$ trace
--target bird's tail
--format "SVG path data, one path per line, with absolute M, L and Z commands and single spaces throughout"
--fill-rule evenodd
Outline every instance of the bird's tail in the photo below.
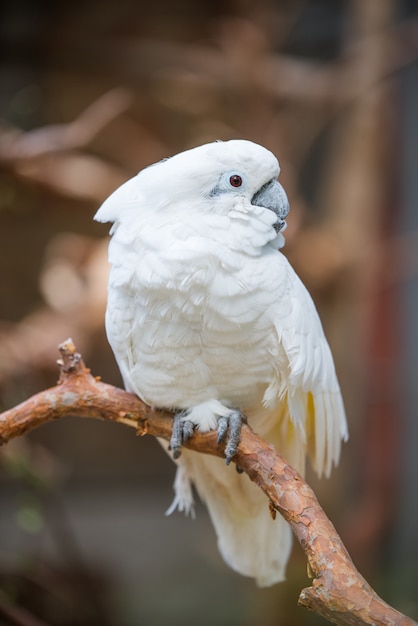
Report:
M 284 580 L 286 567 L 292 544 L 292 537 L 290 528 L 280 515 L 274 521 L 270 514 L 267 498 L 259 488 L 244 474 L 239 474 L 232 466 L 226 466 L 224 459 L 207 456 L 184 450 L 177 470 L 181 475 L 183 484 L 185 475 L 191 477 L 201 498 L 206 504 L 217 535 L 219 549 L 226 563 L 233 569 L 242 575 L 255 578 L 258 586 L 267 586 Z

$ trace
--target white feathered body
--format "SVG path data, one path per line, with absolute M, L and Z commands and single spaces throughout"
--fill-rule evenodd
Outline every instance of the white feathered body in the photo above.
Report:
M 207 211 L 208 195 L 171 194 L 169 206 L 164 203 L 165 194 L 151 202 L 147 196 L 147 182 L 157 174 L 151 170 L 144 172 L 142 185 L 139 176 L 126 184 L 99 212 L 99 220 L 115 219 L 110 246 L 110 272 L 106 330 L 127 387 L 152 406 L 174 409 L 191 409 L 192 420 L 200 430 L 216 429 L 218 418 L 231 408 L 238 408 L 246 415 L 251 426 L 278 449 L 296 469 L 303 474 L 307 453 L 318 473 L 329 474 L 332 464 L 338 460 L 341 439 L 346 437 L 345 416 L 332 358 L 314 305 L 307 291 L 279 249 L 283 239 L 272 227 L 275 217 L 272 211 L 252 206 L 250 210 L 237 200 L 226 211 L 224 201 Z M 225 465 L 223 460 L 184 450 L 178 462 L 175 505 L 181 510 L 190 510 L 192 503 L 190 480 L 194 483 L 202 499 L 206 502 L 217 533 L 220 551 L 231 567 L 265 585 L 282 580 L 291 545 L 290 529 L 282 519 L 271 520 L 265 495 L 244 475 Z M 113 214 L 116 200 L 123 208 L 118 220 Z

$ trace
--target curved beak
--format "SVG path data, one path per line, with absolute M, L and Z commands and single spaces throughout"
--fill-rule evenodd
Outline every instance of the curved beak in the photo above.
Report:
M 285 218 L 287 217 L 290 208 L 287 196 L 283 188 L 279 182 L 274 179 L 262 186 L 260 190 L 255 193 L 251 201 L 251 204 L 269 209 L 277 215 L 277 224 L 273 225 L 278 233 L 285 225 Z

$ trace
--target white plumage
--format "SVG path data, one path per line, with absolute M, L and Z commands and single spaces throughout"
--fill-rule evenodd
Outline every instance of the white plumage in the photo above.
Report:
M 257 432 L 275 446 L 300 473 L 304 474 L 306 454 L 319 475 L 329 475 L 333 463 L 338 463 L 341 440 L 347 438 L 345 413 L 330 351 L 310 295 L 279 249 L 285 241 L 280 231 L 288 211 L 284 192 L 276 181 L 280 170 L 276 157 L 266 149 L 246 140 L 211 143 L 182 153 L 146 169 L 115 191 L 99 210 L 94 219 L 114 222 L 109 249 L 110 271 L 106 330 L 127 388 L 152 406 L 189 411 L 186 418 L 202 431 L 216 429 L 219 417 L 231 415 L 231 409 L 240 409 Z M 271 520 L 265 495 L 243 474 L 239 474 L 222 460 L 184 450 L 178 461 L 173 508 L 191 512 L 193 505 L 191 480 L 206 504 L 217 533 L 220 551 L 228 564 L 242 574 L 256 578 L 259 585 L 268 585 L 283 580 L 292 539 L 288 525 L 280 518 Z

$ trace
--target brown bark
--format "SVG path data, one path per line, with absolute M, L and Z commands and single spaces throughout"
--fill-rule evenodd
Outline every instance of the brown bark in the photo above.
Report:
M 374 591 L 356 569 L 338 534 L 320 506 L 312 490 L 286 460 L 245 424 L 235 461 L 266 494 L 272 513 L 276 510 L 287 520 L 306 555 L 313 580 L 311 587 L 302 590 L 298 602 L 333 623 L 343 625 L 410 626 L 417 623 L 386 604 Z M 0 415 L 0 440 L 2 444 L 41 425 L 68 415 L 104 419 L 123 423 L 136 429 L 138 435 L 149 434 L 170 440 L 172 428 L 172 414 L 149 407 L 132 394 L 104 383 L 92 376 L 71 341 L 67 340 L 59 347 L 62 357 L 59 362 L 61 373 L 57 386 L 43 391 Z M 217 444 L 216 432 L 203 433 L 196 432 L 185 446 L 198 452 L 224 457 L 223 444 Z

